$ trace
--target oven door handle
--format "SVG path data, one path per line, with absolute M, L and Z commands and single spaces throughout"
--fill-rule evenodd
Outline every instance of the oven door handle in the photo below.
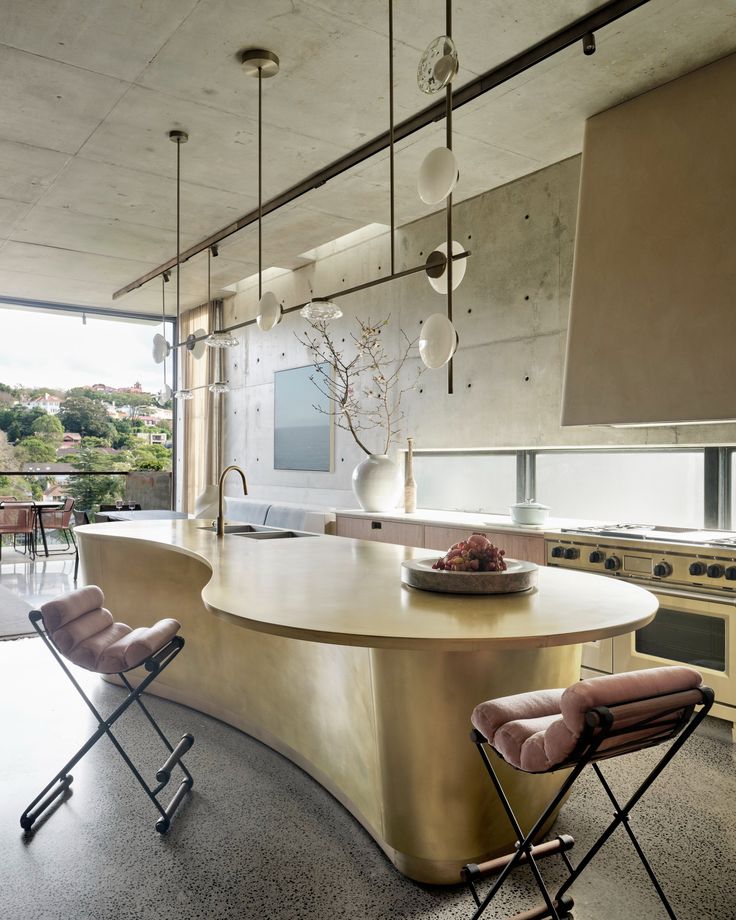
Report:
M 659 594 L 675 598 L 690 600 L 703 601 L 730 606 L 736 606 L 736 596 L 725 597 L 721 595 L 715 595 L 661 586 L 650 583 L 636 581 L 635 583 L 654 594 Z

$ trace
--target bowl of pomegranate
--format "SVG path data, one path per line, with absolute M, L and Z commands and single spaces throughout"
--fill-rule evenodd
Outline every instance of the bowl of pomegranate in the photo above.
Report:
M 537 581 L 537 566 L 529 562 L 507 558 L 503 549 L 496 546 L 483 534 L 473 533 L 466 539 L 454 544 L 443 556 L 426 559 L 409 560 L 402 563 L 402 582 L 414 588 L 443 593 L 470 594 L 501 594 L 522 592 L 534 587 Z

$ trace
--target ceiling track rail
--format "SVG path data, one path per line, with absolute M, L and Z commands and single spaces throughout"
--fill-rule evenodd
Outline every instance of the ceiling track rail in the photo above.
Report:
M 578 42 L 647 4 L 651 0 L 613 0 L 567 26 L 505 62 L 468 82 L 452 93 L 452 110 L 458 109 Z M 263 204 L 261 214 L 265 217 L 352 168 L 389 148 L 392 142 L 391 131 L 386 131 L 294 185 Z M 393 143 L 400 141 L 433 123 L 444 119 L 447 113 L 445 99 L 429 106 L 407 119 L 395 125 L 393 132 Z M 258 207 L 181 253 L 181 261 L 184 262 L 250 225 L 257 223 L 260 213 Z M 113 300 L 122 297 L 177 265 L 176 256 L 113 293 Z

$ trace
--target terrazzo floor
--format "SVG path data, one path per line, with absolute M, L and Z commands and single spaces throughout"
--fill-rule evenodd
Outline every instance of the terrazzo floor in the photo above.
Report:
M 234 728 L 172 703 L 150 697 L 151 709 L 173 738 L 191 730 L 197 740 L 186 760 L 195 777 L 195 791 L 181 807 L 168 836 L 160 837 L 153 829 L 156 813 L 106 738 L 74 770 L 73 794 L 28 838 L 18 826 L 19 813 L 94 728 L 90 714 L 37 638 L 0 642 L 0 919 L 5 920 L 264 920 L 348 918 L 378 920 L 470 918 L 473 907 L 464 889 L 420 886 L 399 875 L 361 827 L 326 791 L 290 762 Z M 736 919 L 736 756 L 726 724 L 710 718 L 632 815 L 632 823 L 681 920 Z M 654 920 L 667 917 L 623 832 L 619 830 L 574 888 L 575 920 Z M 611 808 L 591 771 L 579 781 L 554 830 L 576 836 L 575 858 L 610 818 Z M 159 744 L 137 712 L 130 710 L 119 724 L 119 737 L 150 776 L 163 760 Z M 485 917 L 502 919 L 540 900 L 525 870 L 519 870 Z M 31 588 L 39 600 L 67 589 L 56 561 L 45 575 L 0 568 L 0 585 Z M 649 750 L 609 764 L 604 769 L 616 790 L 632 792 L 656 754 Z M 75 672 L 102 711 L 110 711 L 122 697 L 122 691 L 77 668 Z M 557 860 L 547 860 L 542 871 L 558 882 L 565 876 Z

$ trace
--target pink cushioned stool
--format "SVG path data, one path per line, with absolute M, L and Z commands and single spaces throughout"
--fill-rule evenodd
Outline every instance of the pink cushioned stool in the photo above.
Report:
M 133 629 L 125 624 L 114 621 L 111 612 L 104 607 L 104 595 L 98 586 L 88 586 L 58 598 L 29 613 L 31 623 L 97 720 L 99 727 L 23 812 L 19 822 L 24 830 L 30 831 L 36 821 L 57 798 L 68 791 L 73 779 L 70 771 L 103 735 L 107 735 L 160 814 L 155 826 L 161 834 L 167 831 L 174 813 L 193 784 L 193 779 L 182 759 L 194 742 L 193 736 L 186 732 L 174 748 L 140 698 L 153 681 L 174 659 L 184 646 L 184 639 L 177 635 L 181 625 L 175 619 L 163 619 L 149 627 Z M 135 701 L 168 751 L 168 757 L 156 773 L 157 784 L 153 787 L 147 783 L 112 732 L 111 727 Z M 101 674 L 117 674 L 129 693 L 107 719 L 103 718 L 76 680 L 63 658 L 85 669 Z M 177 764 L 185 775 L 169 804 L 163 807 L 157 797 L 170 780 L 172 771 Z M 124 673 L 140 666 L 148 672 L 135 689 Z
M 582 680 L 569 688 L 531 692 L 480 703 L 473 711 L 471 739 L 477 748 L 518 840 L 514 854 L 462 868 L 462 878 L 468 883 L 476 905 L 472 920 L 477 920 L 490 903 L 511 871 L 520 864 L 528 864 L 543 895 L 543 903 L 508 920 L 532 920 L 569 918 L 573 902 L 567 892 L 618 826 L 623 825 L 671 920 L 676 917 L 630 825 L 629 813 L 707 714 L 714 702 L 713 690 L 702 685 L 701 675 L 690 667 L 672 666 Z M 534 842 L 585 767 L 591 764 L 614 808 L 615 817 L 575 868 L 566 853 L 575 843 L 568 835 L 534 846 Z M 566 769 L 571 770 L 561 787 L 527 834 L 523 833 L 501 785 L 485 746 L 514 768 L 527 773 L 545 773 Z M 597 762 L 667 742 L 673 741 L 633 795 L 622 805 L 617 801 Z M 560 853 L 570 875 L 553 896 L 546 887 L 537 864 L 539 859 Z M 485 876 L 500 873 L 482 901 L 476 883 Z

